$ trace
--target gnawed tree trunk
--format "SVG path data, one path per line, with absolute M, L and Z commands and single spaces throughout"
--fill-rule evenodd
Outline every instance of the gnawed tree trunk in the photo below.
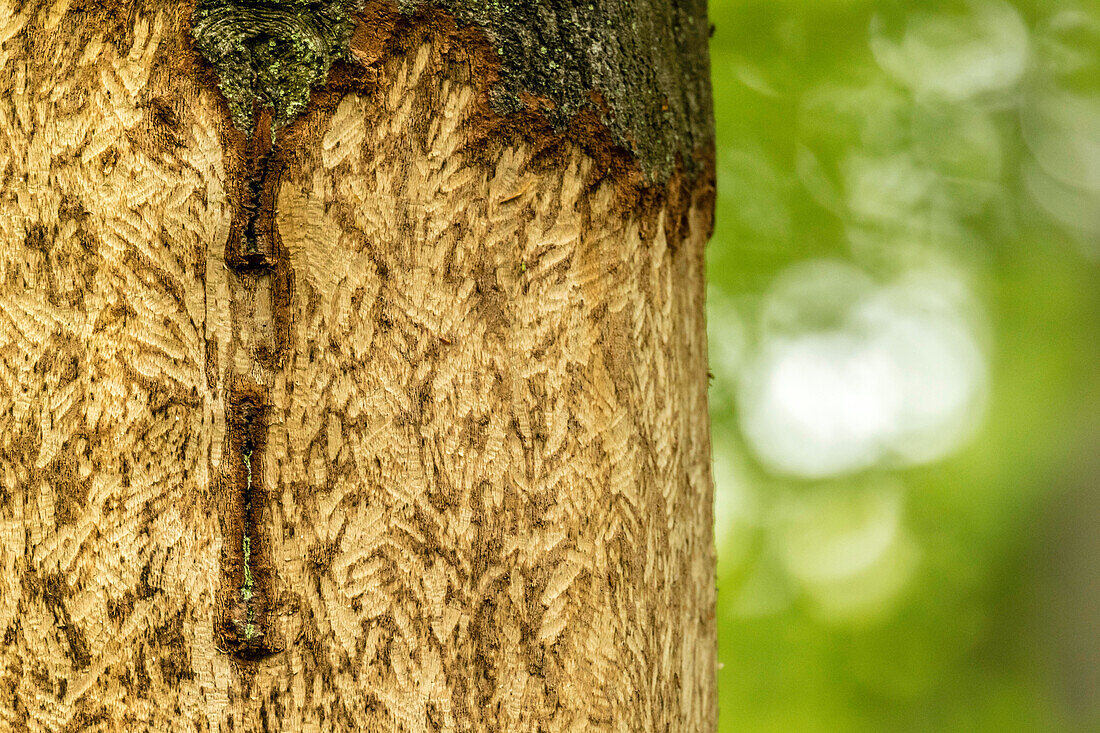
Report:
M 322 2 L 144 2 L 0 0 L 0 702 L 0 728 L 14 730 L 708 730 L 714 727 L 715 620 L 703 300 L 703 251 L 712 213 L 711 128 L 703 0 L 380 3 Z

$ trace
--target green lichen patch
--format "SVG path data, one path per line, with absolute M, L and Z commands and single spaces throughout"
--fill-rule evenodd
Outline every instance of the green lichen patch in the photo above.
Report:
M 200 0 L 193 17 L 192 32 L 196 47 L 219 73 L 221 92 L 226 98 L 234 125 L 250 134 L 255 123 L 255 106 L 272 108 L 274 127 L 286 125 L 305 109 L 312 89 L 324 83 L 331 65 L 338 59 L 346 58 L 355 14 L 362 3 L 358 0 Z
M 243 539 L 242 545 L 244 564 L 244 581 L 240 590 L 241 599 L 245 602 L 248 610 L 244 631 L 244 636 L 247 641 L 255 637 L 255 609 L 252 601 L 254 594 L 254 582 L 250 565 L 251 545 L 250 538 L 246 535 Z
M 255 636 L 255 607 L 253 602 L 255 583 L 251 568 L 251 539 L 246 530 L 242 540 L 243 572 L 244 577 L 240 592 L 241 599 L 247 606 L 247 619 L 244 625 L 243 634 L 246 641 L 251 641 Z M 251 511 L 252 469 L 252 456 L 253 450 L 251 444 L 247 444 L 243 453 L 243 461 L 246 467 L 245 508 L 246 517 L 250 515 Z

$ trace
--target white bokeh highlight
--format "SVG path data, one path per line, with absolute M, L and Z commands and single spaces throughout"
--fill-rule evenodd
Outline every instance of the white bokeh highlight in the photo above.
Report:
M 792 494 L 780 503 L 775 536 L 777 554 L 786 573 L 812 603 L 818 615 L 833 620 L 861 618 L 887 611 L 918 565 L 919 552 L 904 523 L 904 492 L 900 484 L 888 478 L 880 477 L 869 481 Z
M 739 418 L 744 438 L 760 462 L 773 473 L 813 480 L 851 474 L 877 466 L 896 467 L 937 461 L 959 447 L 974 432 L 984 412 L 988 383 L 986 359 L 973 324 L 975 305 L 959 280 L 940 273 L 913 273 L 888 286 L 876 287 L 858 269 L 841 263 L 815 261 L 795 267 L 769 294 L 759 348 L 745 361 L 738 391 Z
M 1004 0 L 970 0 L 964 13 L 932 13 L 905 6 L 904 27 L 899 34 L 890 34 L 888 20 L 880 13 L 873 18 L 870 31 L 870 48 L 880 67 L 891 77 L 919 94 L 948 100 L 961 101 L 981 94 L 1003 90 L 1017 83 L 1026 71 L 1029 57 L 1029 32 L 1018 10 Z
M 1039 30 L 1036 68 L 1020 109 L 1020 130 L 1029 153 L 1022 162 L 1022 175 L 1025 187 L 1032 200 L 1057 224 L 1076 236 L 1084 253 L 1093 258 L 1100 256 L 1100 94 L 1096 81 L 1100 76 L 1100 21 L 1083 11 L 1063 11 L 1056 14 Z

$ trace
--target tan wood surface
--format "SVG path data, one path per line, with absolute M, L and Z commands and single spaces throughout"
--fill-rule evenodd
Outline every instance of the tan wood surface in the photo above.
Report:
M 623 207 L 622 179 L 599 175 L 597 159 L 566 138 L 547 165 L 536 142 L 504 138 L 469 155 L 471 121 L 485 110 L 484 87 L 442 39 L 428 35 L 405 51 L 374 60 L 371 86 L 330 96 L 277 142 L 279 166 L 270 181 L 274 240 L 270 268 L 242 269 L 226 258 L 245 168 L 218 92 L 196 68 L 180 6 L 166 3 L 0 2 L 0 634 L 0 730 L 708 731 L 715 726 L 714 560 L 706 387 L 703 250 L 710 226 L 710 199 L 698 186 L 689 202 Z M 240 458 L 241 395 L 261 401 L 263 414 L 246 469 Z M 250 566 L 252 618 L 240 601 L 245 564 Z M 239 504 L 244 473 L 251 482 L 251 516 Z M 253 533 L 248 561 L 241 554 L 242 533 Z

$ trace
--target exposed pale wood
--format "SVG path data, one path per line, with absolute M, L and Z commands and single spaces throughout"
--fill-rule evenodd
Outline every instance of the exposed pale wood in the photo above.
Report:
M 461 151 L 479 94 L 465 67 L 446 64 L 434 44 L 384 62 L 378 94 L 348 94 L 333 109 L 312 111 L 277 190 L 276 222 L 292 283 L 287 338 L 273 361 L 256 357 L 276 319 L 267 275 L 247 279 L 224 261 L 232 218 L 224 110 L 213 88 L 178 67 L 187 45 L 176 5 L 138 4 L 114 26 L 77 3 L 0 2 L 0 630 L 0 730 L 282 730 L 704 731 L 714 729 L 714 578 L 703 318 L 703 247 L 710 221 L 706 201 L 690 208 L 687 235 L 671 249 L 660 212 L 622 212 L 610 180 L 589 188 L 591 159 L 571 148 L 556 171 L 534 165 L 526 144 L 507 145 L 490 163 L 467 161 Z M 269 426 L 263 454 L 264 530 L 274 579 L 269 630 L 284 651 L 250 662 L 226 654 L 217 628 L 223 570 L 228 388 L 243 377 L 267 391 Z

